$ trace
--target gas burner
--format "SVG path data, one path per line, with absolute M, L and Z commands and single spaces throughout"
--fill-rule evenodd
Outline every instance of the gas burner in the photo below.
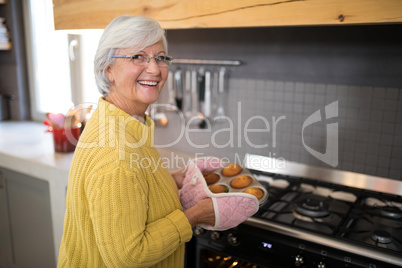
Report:
M 381 207 L 380 209 L 380 213 L 381 215 L 389 218 L 398 219 L 402 218 L 402 210 L 397 207 L 391 207 L 387 206 L 385 207 Z
M 402 232 L 400 232 L 402 225 L 400 221 L 392 218 L 382 216 L 377 212 L 378 208 L 375 208 L 375 213 L 373 214 L 373 210 L 364 211 L 360 214 L 349 218 L 346 223 L 347 229 L 342 232 L 341 236 L 352 241 L 362 242 L 368 245 L 370 245 L 378 249 L 390 250 L 402 253 Z
M 388 244 L 392 242 L 392 237 L 387 231 L 379 230 L 374 230 L 371 236 L 371 239 L 377 243 L 386 244 Z
M 298 190 L 300 192 L 307 194 L 313 194 L 322 196 L 326 197 L 326 196 L 330 195 L 333 190 L 328 188 L 318 186 L 309 184 L 307 184 L 303 183 L 299 185 Z
M 287 181 L 283 179 L 276 179 L 272 177 L 263 175 L 254 175 L 257 179 L 259 181 L 266 182 L 272 187 L 281 188 L 279 189 L 284 189 L 288 187 L 290 183 Z
M 364 200 L 363 204 L 362 209 L 366 212 L 373 215 L 376 215 L 385 219 L 389 219 L 398 220 L 402 219 L 402 202 L 397 202 L 389 200 L 385 200 L 376 198 L 369 197 Z
M 364 199 L 364 205 L 368 206 L 369 207 L 395 207 L 399 209 L 400 210 L 402 210 L 402 203 L 398 202 L 391 201 L 385 200 L 381 200 L 377 198 L 369 197 Z
M 320 200 L 316 198 L 312 197 L 304 200 L 303 200 L 297 204 L 295 211 L 300 214 L 304 216 L 315 218 L 322 218 L 327 216 L 331 213 L 328 211 L 329 207 L 328 203 L 324 200 Z
M 289 186 L 289 182 L 285 180 L 281 179 L 276 179 L 278 180 L 274 180 L 271 182 L 271 186 L 283 189 L 287 188 Z
M 352 193 L 341 191 L 334 191 L 328 196 L 331 198 L 343 201 L 348 202 L 354 203 L 357 199 L 356 195 Z
M 269 203 L 260 210 L 258 216 L 264 219 L 275 221 L 279 223 L 314 231 L 314 232 L 326 234 L 334 234 L 342 220 L 351 208 L 351 204 L 342 200 L 337 200 L 328 196 L 324 196 L 302 192 L 298 192 L 299 188 L 295 189 L 294 188 L 284 194 L 277 200 L 271 203 Z M 308 187 L 304 187 L 306 190 Z
M 298 191 L 305 194 L 312 194 L 324 197 L 328 197 L 342 201 L 349 202 L 355 202 L 357 199 L 356 195 L 352 193 L 340 190 L 330 189 L 331 188 L 322 187 L 314 185 L 302 183 L 298 186 L 297 191 Z

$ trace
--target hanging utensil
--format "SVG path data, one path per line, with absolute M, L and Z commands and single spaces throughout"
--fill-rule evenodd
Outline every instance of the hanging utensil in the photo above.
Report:
M 211 100 L 212 102 L 211 95 L 211 74 L 208 70 L 205 74 L 205 87 L 204 106 L 204 110 L 203 112 L 205 117 L 210 117 L 211 115 L 212 107 Z
M 212 85 L 212 91 L 211 96 L 212 94 L 211 101 L 211 113 L 214 114 L 216 113 L 218 105 L 218 88 L 219 76 L 219 72 L 214 72 L 213 75 L 213 81 L 211 87 Z
M 182 76 L 182 72 L 179 68 L 175 73 L 174 77 L 175 79 L 175 98 L 176 104 L 179 110 L 182 110 L 183 89 Z
M 218 104 L 217 113 L 216 111 L 217 116 L 224 116 L 225 114 L 224 108 L 225 82 L 225 68 L 222 67 L 219 72 L 219 77 L 218 96 Z
M 150 105 L 150 113 L 149 111 L 150 116 L 154 122 L 156 126 L 166 126 L 168 122 L 168 119 L 165 113 L 161 111 L 158 101 Z
M 191 102 L 192 108 L 192 116 L 196 116 L 198 114 L 199 106 L 198 98 L 197 83 L 197 71 L 193 70 L 192 69 L 191 76 L 191 90 L 192 104 Z
M 189 70 L 188 69 L 185 73 L 185 78 L 184 97 L 183 112 L 186 118 L 192 117 L 191 116 L 191 100 L 192 96 L 191 87 L 191 71 Z
M 202 113 L 204 113 L 204 109 L 205 91 L 205 71 L 203 67 L 200 67 L 198 71 L 198 76 L 197 78 L 198 82 L 198 86 L 199 104 L 199 111 Z
M 199 99 L 198 83 L 197 76 L 197 72 L 198 71 L 194 70 L 191 73 L 191 86 L 192 106 L 192 111 L 190 121 L 191 119 L 191 124 L 199 125 L 203 119 L 203 114 L 200 112 Z
M 173 73 L 172 71 L 169 71 L 167 82 L 168 92 L 167 110 L 169 111 L 173 111 L 175 110 L 174 107 L 176 106 L 175 95 L 174 85 L 173 80 L 174 80 Z
M 207 72 L 205 72 L 205 76 L 204 85 L 205 85 L 204 90 L 204 98 L 203 113 L 204 117 L 201 122 L 199 127 L 202 128 L 206 128 L 207 126 L 207 121 L 208 119 L 211 115 L 211 74 L 208 70 Z

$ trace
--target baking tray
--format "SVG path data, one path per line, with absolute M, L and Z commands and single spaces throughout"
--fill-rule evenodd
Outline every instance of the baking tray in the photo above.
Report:
M 259 199 L 258 199 L 260 206 L 264 204 L 265 204 L 268 199 L 268 192 L 262 185 L 253 175 L 250 171 L 243 167 L 242 168 L 242 172 L 234 176 L 229 177 L 222 175 L 222 170 L 225 168 L 221 168 L 210 172 L 217 174 L 220 177 L 218 181 L 212 184 L 208 185 L 208 187 L 212 186 L 213 185 L 223 185 L 227 187 L 228 191 L 228 193 L 243 193 L 244 189 L 255 187 L 263 191 L 263 195 L 264 196 Z M 248 176 L 253 179 L 252 183 L 249 186 L 239 189 L 231 187 L 230 183 L 234 179 L 240 175 L 244 175 Z M 206 171 L 202 174 L 207 173 Z

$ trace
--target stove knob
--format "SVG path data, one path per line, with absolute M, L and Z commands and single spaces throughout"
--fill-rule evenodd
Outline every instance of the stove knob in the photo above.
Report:
M 211 233 L 211 239 L 214 240 L 218 240 L 222 237 L 221 236 L 220 232 L 215 231 Z
M 300 266 L 304 264 L 304 257 L 300 255 L 297 255 L 295 258 L 295 266 L 299 267 Z
M 325 263 L 321 262 L 317 265 L 317 268 L 326 268 L 326 267 Z
M 228 242 L 230 245 L 237 246 L 239 244 L 239 240 L 238 239 L 234 234 L 230 233 L 229 233 L 227 238 Z
M 201 235 L 205 233 L 205 229 L 202 228 L 198 226 L 197 225 L 194 231 L 195 234 L 197 235 Z

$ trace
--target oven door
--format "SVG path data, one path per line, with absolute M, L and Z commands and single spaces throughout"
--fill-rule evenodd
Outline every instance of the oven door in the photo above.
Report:
M 274 268 L 293 267 L 289 265 L 289 258 L 284 258 L 280 252 L 288 254 L 290 252 L 281 246 L 276 253 L 272 251 L 272 244 L 263 240 L 257 229 L 253 227 L 245 225 L 241 225 L 237 227 L 226 231 L 208 231 L 200 228 L 194 230 L 194 236 L 187 246 L 187 258 L 186 262 L 188 268 L 193 267 L 199 268 L 232 267 Z
M 244 259 L 237 256 L 233 256 L 205 247 L 200 246 L 197 251 L 198 259 L 196 267 L 199 268 L 212 268 L 221 267 L 225 268 L 240 267 L 247 267 L 254 268 L 263 267 L 263 266 L 250 262 Z
M 294 267 L 303 268 L 317 267 L 378 268 L 383 268 L 400 267 L 378 261 L 371 258 L 373 256 L 357 255 L 334 248 L 314 243 L 309 241 L 270 231 L 246 224 L 242 224 L 237 227 L 226 231 L 209 231 L 202 229 L 195 229 L 192 241 L 192 248 L 188 252 L 194 255 L 188 258 L 188 268 L 223 267 L 231 267 L 288 268 Z

